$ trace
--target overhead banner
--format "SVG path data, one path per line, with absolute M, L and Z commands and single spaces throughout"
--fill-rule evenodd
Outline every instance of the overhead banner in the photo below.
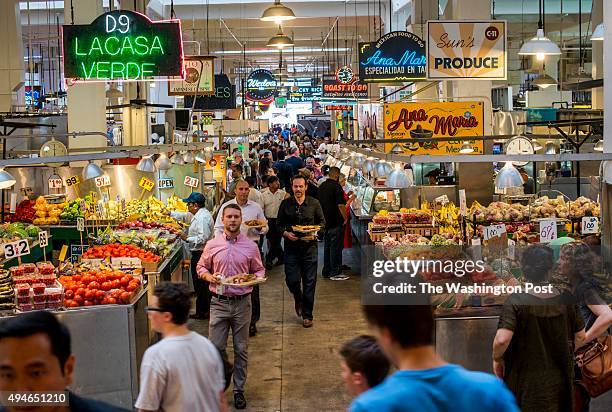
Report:
M 269 102 L 273 101 L 277 86 L 277 79 L 271 71 L 264 69 L 256 69 L 249 74 L 246 81 L 246 96 L 247 100 L 254 101 Z
M 358 79 L 354 79 L 351 83 L 341 83 L 335 74 L 330 74 L 326 75 L 323 75 L 323 88 L 322 97 L 324 98 L 341 99 L 345 99 L 368 98 L 368 84 L 362 82 Z
M 440 137 L 457 138 L 456 141 L 407 142 L 400 144 L 406 154 L 420 154 L 439 155 L 458 154 L 464 141 L 469 141 L 475 150 L 472 154 L 483 154 L 483 141 L 470 141 L 469 137 L 484 136 L 484 125 L 483 102 L 471 102 L 389 103 L 384 105 L 384 139 L 411 139 L 415 137 L 415 133 L 411 134 L 419 125 L 423 129 L 422 134 L 429 135 L 433 138 Z M 389 152 L 395 143 L 385 143 L 385 152 Z
M 234 109 L 236 108 L 236 86 L 231 84 L 227 74 L 216 74 L 214 77 L 214 94 L 209 96 L 197 96 L 195 105 L 195 109 L 202 110 L 211 110 Z M 193 105 L 193 96 L 185 96 L 184 103 L 185 108 L 191 108 Z
M 210 56 L 185 56 L 184 61 L 184 67 L 185 79 L 172 79 L 168 84 L 168 95 L 172 96 L 177 95 L 211 95 L 215 93 L 214 84 L 214 57 Z
M 290 102 L 309 102 L 321 100 L 322 88 L 318 86 L 295 86 L 290 88 L 288 98 Z
M 464 78 L 474 79 L 505 80 L 507 75 L 507 44 L 506 21 L 500 20 L 481 21 L 477 20 L 465 21 L 428 21 L 427 60 L 427 79 L 432 80 L 459 79 Z
M 364 82 L 400 82 L 426 79 L 426 55 L 425 42 L 415 34 L 404 31 L 395 31 L 384 35 L 376 42 L 359 43 L 359 78 Z
M 62 25 L 64 77 L 82 80 L 98 81 L 129 80 L 143 80 L 155 77 L 168 76 L 176 76 L 183 77 L 183 53 L 180 22 L 176 20 L 154 22 L 144 15 L 128 10 L 115 10 L 98 16 L 90 25 Z

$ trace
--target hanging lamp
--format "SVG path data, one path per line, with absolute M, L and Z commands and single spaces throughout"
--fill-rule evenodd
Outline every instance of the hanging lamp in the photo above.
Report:
M 11 187 L 16 184 L 16 179 L 9 173 L 7 172 L 2 168 L 0 168 L 0 189 L 5 189 Z
M 168 170 L 172 167 L 172 163 L 168 157 L 166 153 L 160 153 L 159 157 L 157 158 L 155 162 L 155 166 L 160 170 Z
M 538 60 L 543 60 L 546 56 L 553 55 L 560 55 L 561 51 L 557 44 L 552 41 L 545 35 L 544 30 L 542 6 L 542 0 L 539 0 L 539 15 L 538 28 L 535 36 L 522 45 L 518 53 L 520 55 L 535 55 Z
M 271 38 L 270 39 L 267 44 L 267 47 L 273 47 L 278 49 L 282 49 L 288 47 L 294 46 L 294 43 L 292 39 L 284 34 L 281 26 L 279 24 L 279 29 L 276 35 Z
M 262 21 L 272 21 L 278 23 L 285 21 L 292 20 L 296 18 L 296 17 L 292 9 L 282 4 L 279 0 L 275 0 L 274 4 L 266 9 L 263 13 L 260 19 Z
M 604 147 L 603 146 L 603 139 L 599 139 L 595 145 L 594 146 L 593 150 L 599 152 L 603 152 Z
M 474 152 L 475 151 L 473 147 L 468 141 L 464 141 L 459 151 L 459 153 L 464 154 L 469 154 Z
M 543 89 L 545 89 L 552 86 L 556 86 L 557 85 L 557 81 L 553 78 L 545 73 L 541 73 L 540 75 L 533 80 L 532 84 L 539 87 Z
M 505 189 L 515 187 L 521 187 L 524 183 L 522 178 L 519 172 L 510 161 L 507 161 L 502 169 L 500 170 L 495 179 L 495 185 L 496 189 Z
M 104 175 L 104 171 L 96 164 L 91 161 L 89 161 L 89 162 L 84 168 L 82 172 L 82 173 L 83 180 L 88 180 L 96 178 Z
M 603 22 L 599 24 L 598 24 L 594 30 L 590 38 L 591 41 L 603 41 L 604 39 L 604 24 Z
M 156 171 L 156 169 L 154 161 L 153 161 L 151 156 L 147 156 L 143 156 L 137 164 L 136 166 L 136 170 L 144 172 L 152 173 Z

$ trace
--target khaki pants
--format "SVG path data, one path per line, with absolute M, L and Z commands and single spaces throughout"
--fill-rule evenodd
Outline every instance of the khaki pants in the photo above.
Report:
M 211 300 L 210 311 L 209 338 L 214 345 L 222 352 L 226 352 L 227 341 L 230 327 L 232 331 L 234 355 L 234 370 L 233 374 L 234 392 L 243 392 L 247 376 L 248 350 L 249 327 L 251 319 L 251 313 L 252 309 L 250 296 L 246 296 L 240 299 L 236 299 L 226 300 L 213 296 Z

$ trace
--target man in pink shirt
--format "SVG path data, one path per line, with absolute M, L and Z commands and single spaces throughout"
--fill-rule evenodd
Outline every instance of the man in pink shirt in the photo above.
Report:
M 209 339 L 221 351 L 225 352 L 230 327 L 233 335 L 234 361 L 233 381 L 234 385 L 234 402 L 236 409 L 246 409 L 246 401 L 244 395 L 244 390 L 247 374 L 249 327 L 252 309 L 250 297 L 253 287 L 227 286 L 218 283 L 221 279 L 242 274 L 254 274 L 258 277 L 264 277 L 265 271 L 257 245 L 240 232 L 242 220 L 242 211 L 239 205 L 233 204 L 227 204 L 221 211 L 224 230 L 206 244 L 201 258 L 197 266 L 197 272 L 200 277 L 210 282 L 211 299 L 209 333 Z

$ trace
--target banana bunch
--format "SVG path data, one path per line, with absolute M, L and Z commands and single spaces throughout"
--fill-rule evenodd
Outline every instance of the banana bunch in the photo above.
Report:
M 439 227 L 439 233 L 442 234 L 447 234 L 455 236 L 456 235 L 460 235 L 460 231 L 459 231 L 458 227 L 457 227 L 450 225 L 443 225 Z
M 180 198 L 175 195 L 172 195 L 167 201 L 167 208 L 171 211 L 182 212 L 186 212 L 188 211 L 187 206 Z
M 450 202 L 445 204 L 439 209 L 435 213 L 435 217 L 436 221 L 442 226 L 459 226 L 459 219 L 460 209 L 452 202 Z

